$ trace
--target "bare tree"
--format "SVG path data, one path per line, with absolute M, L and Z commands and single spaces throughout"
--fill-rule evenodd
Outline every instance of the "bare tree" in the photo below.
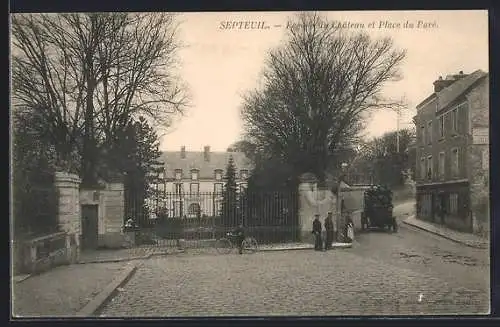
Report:
M 67 166 L 72 153 L 78 151 L 81 157 L 81 170 L 84 180 L 92 180 L 102 150 L 110 151 L 117 141 L 117 135 L 126 128 L 131 120 L 141 115 L 160 127 L 167 127 L 173 114 L 182 112 L 188 101 L 186 88 L 174 74 L 176 66 L 176 53 L 180 45 L 177 39 L 177 24 L 174 15 L 162 13 L 73 13 L 69 14 L 17 14 L 12 16 L 12 85 L 14 102 L 41 117 L 40 133 L 50 138 L 57 150 L 60 165 Z
M 400 104 L 383 99 L 379 93 L 386 82 L 400 79 L 398 67 L 405 57 L 405 51 L 396 49 L 391 38 L 372 40 L 366 33 L 348 33 L 327 23 L 325 18 L 316 13 L 301 13 L 289 23 L 288 39 L 284 45 L 270 51 L 263 75 L 262 87 L 248 93 L 244 98 L 242 113 L 245 123 L 246 137 L 251 142 L 258 145 L 269 157 L 276 156 L 294 166 L 298 174 L 309 171 L 315 173 L 322 182 L 325 178 L 325 172 L 340 148 L 344 148 L 357 139 L 364 124 L 364 114 L 374 109 L 386 108 Z
M 407 171 L 414 173 L 416 156 L 415 149 L 413 145 L 415 137 L 415 132 L 414 128 L 407 128 L 399 131 L 399 152 L 398 149 L 398 131 L 394 131 L 386 133 L 380 137 L 376 137 L 365 143 L 363 147 L 359 151 L 356 162 L 351 164 L 349 168 L 352 175 L 363 176 L 366 181 L 368 174 L 372 174 L 373 182 L 381 183 L 392 186 L 400 186 L 404 181 L 404 176 Z

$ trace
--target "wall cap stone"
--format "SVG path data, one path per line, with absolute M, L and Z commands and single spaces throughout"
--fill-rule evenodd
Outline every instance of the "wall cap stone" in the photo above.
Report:
M 81 180 L 78 175 L 70 173 L 64 172 L 55 172 L 54 177 L 55 184 L 56 183 L 61 183 L 68 182 L 78 184 L 82 183 L 81 182 Z
M 318 180 L 316 176 L 312 173 L 304 173 L 299 176 L 299 181 L 302 183 L 314 183 L 318 182 Z

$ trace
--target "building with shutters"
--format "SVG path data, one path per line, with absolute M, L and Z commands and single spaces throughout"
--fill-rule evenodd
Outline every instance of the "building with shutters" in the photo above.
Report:
M 417 133 L 416 144 L 416 172 L 415 176 L 417 197 L 417 218 L 445 225 L 455 229 L 468 232 L 487 233 L 489 224 L 489 74 L 480 70 L 468 74 L 460 73 L 444 78 L 440 77 L 433 83 L 435 91 L 417 106 L 417 113 L 414 119 Z
M 209 217 L 219 215 L 221 208 L 224 179 L 229 158 L 232 157 L 236 170 L 236 179 L 239 190 L 246 187 L 247 179 L 252 167 L 250 160 L 241 152 L 224 152 L 210 151 L 210 146 L 205 146 L 203 151 L 187 151 L 184 145 L 179 151 L 169 151 L 163 152 L 159 160 L 164 163 L 164 169 L 157 183 L 151 186 L 159 196 L 155 199 L 151 199 L 154 203 L 149 206 L 164 208 L 168 217 L 180 217 L 193 218 L 205 216 Z

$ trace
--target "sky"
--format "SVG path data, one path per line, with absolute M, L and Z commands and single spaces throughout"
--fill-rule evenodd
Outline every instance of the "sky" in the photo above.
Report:
M 201 151 L 206 144 L 214 151 L 225 151 L 228 146 L 241 138 L 243 131 L 240 117 L 241 97 L 243 93 L 256 87 L 269 49 L 280 45 L 286 38 L 286 21 L 294 12 L 205 12 L 201 13 L 184 13 L 179 16 L 181 22 L 179 36 L 185 46 L 179 53 L 181 64 L 179 73 L 189 86 L 192 99 L 191 106 L 184 116 L 177 118 L 167 134 L 161 138 L 161 150 L 174 151 L 185 145 L 187 151 Z M 488 71 L 488 12 L 483 10 L 471 11 L 365 11 L 323 12 L 331 22 L 351 24 L 350 31 L 363 30 L 375 38 L 389 36 L 393 38 L 395 47 L 407 49 L 406 59 L 400 67 L 403 74 L 403 80 L 386 85 L 382 94 L 385 98 L 404 99 L 408 104 L 408 109 L 402 113 L 400 128 L 411 127 L 411 120 L 415 113 L 415 106 L 433 92 L 432 82 L 439 77 L 460 72 L 470 73 L 478 69 Z M 375 137 L 396 129 L 397 114 L 388 110 L 380 110 L 370 117 L 365 133 L 367 138 Z M 254 22 L 254 27 L 270 26 L 266 29 L 247 29 L 227 28 L 227 23 L 240 22 Z

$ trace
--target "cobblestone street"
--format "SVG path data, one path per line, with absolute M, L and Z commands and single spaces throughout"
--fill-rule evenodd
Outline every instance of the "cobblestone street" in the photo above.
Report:
M 304 251 L 263 252 L 251 255 L 191 255 L 187 254 L 146 260 L 134 276 L 101 312 L 101 316 L 200 316 L 239 315 L 345 315 L 479 314 L 489 312 L 489 274 L 488 255 L 486 250 L 473 249 L 426 233 L 401 226 L 397 234 L 374 232 L 359 235 L 354 248 L 324 252 Z
M 490 255 L 488 249 L 478 249 L 455 243 L 440 236 L 419 230 L 401 222 L 408 214 L 412 213 L 412 204 L 408 203 L 395 207 L 395 213 L 399 219 L 399 232 L 393 234 L 385 232 L 373 231 L 367 233 L 357 234 L 355 245 L 350 252 L 366 258 L 371 258 L 383 263 L 408 269 L 449 281 L 454 282 L 457 287 L 461 286 L 473 289 L 483 290 L 489 293 L 490 285 Z

